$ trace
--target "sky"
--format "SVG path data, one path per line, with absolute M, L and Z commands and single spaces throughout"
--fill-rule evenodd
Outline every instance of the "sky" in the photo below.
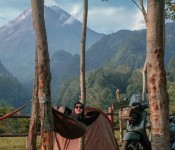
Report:
M 145 24 L 143 16 L 141 12 L 137 6 L 131 1 L 133 0 L 110 0 L 106 1 L 98 0 L 89 0 L 88 3 L 88 19 L 87 26 L 96 32 L 108 34 L 116 32 L 122 29 L 135 30 L 145 29 Z M 24 10 L 31 7 L 31 0 L 0 0 L 0 27 L 7 24 L 11 21 L 18 17 Z M 45 5 L 48 6 L 58 5 L 61 8 L 73 16 L 80 21 L 82 21 L 83 0 L 45 0 Z M 134 0 L 137 2 L 140 0 Z

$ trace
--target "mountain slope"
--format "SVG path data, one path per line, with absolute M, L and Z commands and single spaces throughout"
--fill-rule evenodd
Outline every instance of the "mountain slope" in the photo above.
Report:
M 16 77 L 24 82 L 28 79 L 33 78 L 34 62 L 35 46 L 35 33 L 33 27 L 31 9 L 27 9 L 18 17 L 7 25 L 0 28 L 0 58 L 1 60 L 8 70 L 10 70 Z M 48 44 L 50 55 L 51 55 L 56 51 L 62 49 L 71 53 L 72 54 L 79 53 L 81 38 L 82 24 L 68 13 L 56 6 L 51 7 L 45 7 L 45 18 L 46 28 L 48 39 Z M 103 36 L 103 34 L 99 34 L 95 32 L 88 28 L 87 31 L 87 47 L 89 47 Z
M 29 94 L 22 84 L 15 78 L 14 78 L 4 66 L 0 61 L 0 104 L 10 105 L 14 107 L 18 107 L 25 103 L 27 101 L 28 101 L 31 96 L 29 96 Z
M 133 70 L 138 68 L 143 67 L 145 61 L 146 55 L 146 30 L 132 31 L 126 30 L 122 30 L 115 33 L 108 35 L 104 36 L 101 40 L 97 42 L 89 48 L 86 52 L 86 72 L 98 69 L 98 68 L 107 66 L 112 68 L 117 66 L 124 65 L 128 66 L 133 69 Z M 65 58 L 65 60 L 60 62 L 60 63 L 58 67 L 54 67 L 52 64 L 57 62 L 61 57 L 61 53 L 59 57 L 55 57 L 54 61 L 55 62 L 51 61 L 51 67 L 55 72 L 52 82 L 52 87 L 58 91 L 52 95 L 56 96 L 54 95 L 59 95 L 63 85 L 62 85 L 66 79 L 70 79 L 72 77 L 79 76 L 79 55 L 77 56 L 72 56 L 69 58 L 69 62 L 68 64 Z M 175 46 L 175 23 L 170 23 L 166 24 L 166 37 L 165 60 L 165 67 L 167 67 L 167 63 L 168 65 L 170 59 L 175 55 L 175 50 L 174 52 Z M 67 68 L 64 68 L 64 71 L 60 72 L 61 68 L 60 66 L 64 65 L 62 64 L 67 64 Z M 55 81 L 58 77 L 59 78 L 59 82 L 55 82 Z M 63 81 L 62 75 L 63 73 L 64 79 Z

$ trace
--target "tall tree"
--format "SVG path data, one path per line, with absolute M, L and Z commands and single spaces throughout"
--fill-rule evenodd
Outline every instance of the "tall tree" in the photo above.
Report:
M 151 137 L 152 137 L 151 141 L 152 149 L 155 150 L 160 149 L 164 150 L 168 150 L 169 148 L 169 127 L 167 123 L 169 122 L 168 117 L 169 119 L 169 102 L 167 90 L 166 79 L 166 73 L 164 67 L 164 59 L 165 41 L 164 37 L 165 29 L 165 14 L 164 16 L 165 8 L 165 0 L 148 0 L 147 3 L 147 14 L 146 12 L 143 5 L 143 0 L 140 0 L 140 7 L 136 4 L 140 9 L 142 12 L 146 23 L 147 31 L 147 58 L 145 62 L 144 69 L 144 71 L 147 65 L 148 79 L 148 88 L 150 103 L 149 101 L 151 116 L 150 115 L 151 123 Z M 136 3 L 134 0 L 132 0 L 132 1 Z
M 47 38 L 45 25 L 44 14 L 44 0 L 31 0 L 32 6 L 32 10 L 33 24 L 36 34 L 36 42 L 37 58 L 38 62 L 37 64 L 38 84 L 38 97 L 40 105 L 40 109 L 41 135 L 41 149 L 48 150 L 52 150 L 53 148 L 53 119 L 52 115 L 51 98 L 50 84 L 51 80 L 50 67 L 50 62 L 48 50 Z
M 27 143 L 26 149 L 29 150 L 36 150 L 36 146 L 37 134 L 38 128 L 39 112 L 39 108 L 38 91 L 38 76 L 37 69 L 38 63 L 37 56 L 38 58 L 37 51 L 36 49 L 35 56 L 35 72 L 34 83 L 33 92 L 32 105 L 31 118 L 30 122 L 29 133 Z
M 147 61 L 148 83 L 148 88 L 150 101 L 151 123 L 151 134 L 152 138 L 151 141 L 152 149 L 155 150 L 159 149 L 160 150 L 168 150 L 169 148 L 169 138 L 168 123 L 169 103 L 167 91 L 166 80 L 166 73 L 164 67 L 164 47 L 165 43 L 164 36 L 164 27 L 165 21 L 164 17 L 165 5 L 165 0 L 148 0 L 147 9 L 147 18 L 146 16 L 147 24 Z
M 80 57 L 80 100 L 85 106 L 86 100 L 86 90 L 85 75 L 85 56 L 86 40 L 86 36 L 87 24 L 88 8 L 88 0 L 84 0 L 83 3 L 83 14 L 82 29 L 82 38 L 81 42 Z M 85 149 L 84 146 L 84 135 L 81 139 L 80 137 L 80 150 L 84 150 Z

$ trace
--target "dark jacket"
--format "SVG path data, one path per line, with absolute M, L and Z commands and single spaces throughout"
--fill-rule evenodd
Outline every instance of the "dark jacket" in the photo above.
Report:
M 92 112 L 88 112 L 85 116 L 84 114 L 79 114 L 79 115 L 74 112 L 68 117 L 70 117 L 74 119 L 83 123 L 88 126 L 89 125 L 90 125 L 97 119 L 100 114 L 100 112 L 98 111 L 90 111 Z

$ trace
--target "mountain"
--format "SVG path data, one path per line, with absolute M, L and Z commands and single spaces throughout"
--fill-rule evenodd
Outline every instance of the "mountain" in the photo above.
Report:
M 27 89 L 15 78 L 9 72 L 0 61 L 0 104 L 2 104 L 9 105 L 14 107 L 18 107 L 22 105 L 27 101 L 28 101 L 31 96 L 30 96 L 28 91 L 27 93 Z
M 5 67 L 0 60 L 0 76 L 12 76 L 10 73 Z
M 96 70 L 101 67 L 109 67 L 114 68 L 121 65 L 125 65 L 129 67 L 133 70 L 143 67 L 145 61 L 146 55 L 146 30 L 131 31 L 127 30 L 122 30 L 105 36 L 100 40 L 91 46 L 86 52 L 86 72 L 89 72 L 93 70 Z M 58 97 L 61 93 L 64 88 L 63 84 L 67 79 L 71 79 L 73 77 L 79 76 L 79 55 L 69 55 L 68 61 L 67 59 L 60 61 L 59 60 L 62 56 L 64 52 L 59 53 L 59 57 L 55 55 L 55 58 L 51 62 L 51 67 L 54 72 L 52 80 L 52 85 L 53 89 L 56 89 L 56 92 L 53 91 L 53 96 Z M 165 59 L 165 66 L 167 69 L 167 65 L 172 57 L 175 56 L 175 23 L 166 23 L 166 36 Z M 61 68 L 65 63 L 64 69 L 60 73 Z M 56 66 L 52 64 L 57 64 L 58 60 L 60 64 Z
M 57 94 L 59 94 L 61 89 L 63 89 L 63 83 L 67 80 L 71 78 L 76 77 L 78 74 L 79 76 L 79 68 L 80 56 L 77 54 L 75 54 L 73 55 L 65 51 L 61 50 L 54 53 L 52 58 L 51 59 L 51 67 L 52 81 L 51 79 L 52 96 L 55 98 Z
M 31 9 L 27 9 L 18 17 L 7 25 L 0 28 L 0 58 L 3 63 L 10 72 L 23 82 L 27 82 L 28 80 L 33 78 L 34 66 L 35 42 L 35 33 L 33 28 L 32 17 Z M 51 56 L 54 52 L 62 49 L 72 54 L 80 53 L 79 52 L 81 40 L 82 24 L 72 16 L 60 8 L 56 6 L 50 7 L 45 7 L 45 19 L 49 51 Z M 87 29 L 87 48 L 88 48 L 97 41 L 101 39 L 105 34 L 99 34 L 88 28 Z

